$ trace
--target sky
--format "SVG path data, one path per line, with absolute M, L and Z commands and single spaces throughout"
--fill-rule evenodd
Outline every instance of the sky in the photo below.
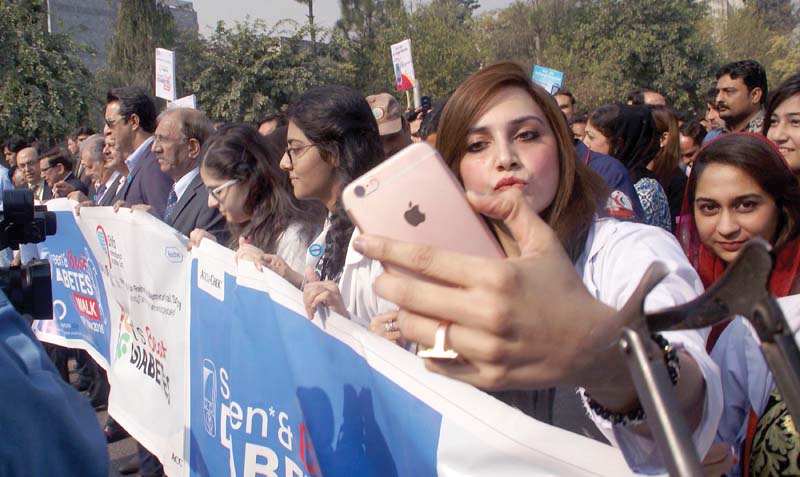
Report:
M 244 20 L 249 16 L 253 19 L 259 18 L 271 25 L 282 19 L 289 18 L 302 23 L 306 22 L 307 7 L 295 0 L 191 0 L 197 13 L 200 32 L 207 35 L 212 32 L 217 22 L 221 19 L 227 23 Z M 324 26 L 330 27 L 339 19 L 339 0 L 314 0 L 315 21 Z M 514 0 L 480 0 L 481 11 L 486 11 L 510 5 Z M 411 0 L 406 0 L 409 5 Z

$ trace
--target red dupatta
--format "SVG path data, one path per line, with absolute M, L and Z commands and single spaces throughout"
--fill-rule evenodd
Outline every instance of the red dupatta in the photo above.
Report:
M 688 202 L 688 184 L 694 181 L 690 176 L 684 196 L 681 213 L 677 223 L 676 235 L 688 259 L 699 275 L 706 289 L 717 280 L 725 270 L 725 263 L 709 248 L 702 244 L 693 216 L 693 205 Z M 781 297 L 789 295 L 800 270 L 800 238 L 796 237 L 783 246 L 778 250 L 774 250 L 775 264 L 769 280 L 769 290 L 775 297 Z M 728 323 L 724 322 L 714 326 L 707 341 L 707 349 L 709 353 L 717 339 Z M 756 137 L 770 146 L 786 165 L 788 174 L 792 174 L 791 170 L 779 150 L 763 136 L 747 132 L 733 133 L 732 134 Z M 704 146 L 703 149 L 714 143 L 725 135 L 714 139 Z M 694 175 L 696 168 L 692 168 L 692 175 Z

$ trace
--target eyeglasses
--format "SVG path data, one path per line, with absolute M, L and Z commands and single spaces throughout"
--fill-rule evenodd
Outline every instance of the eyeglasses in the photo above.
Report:
M 40 170 L 41 172 L 45 172 L 53 168 L 53 166 L 49 166 L 45 168 L 41 168 Z
M 114 128 L 115 125 L 119 122 L 123 120 L 127 120 L 127 116 L 121 116 L 121 117 L 114 119 L 112 119 L 104 118 L 104 124 L 110 128 Z
M 292 157 L 299 151 L 303 151 L 318 144 L 313 143 L 306 145 L 288 148 L 286 149 L 286 153 L 292 165 L 295 158 L 303 154 Z
M 227 188 L 236 184 L 241 181 L 238 179 L 232 179 L 224 183 L 213 189 L 208 189 L 209 194 L 218 202 L 222 202 L 222 198 L 218 194 Z

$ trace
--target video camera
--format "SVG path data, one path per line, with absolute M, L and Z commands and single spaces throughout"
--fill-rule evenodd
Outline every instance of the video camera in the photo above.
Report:
M 33 190 L 20 189 L 3 191 L 3 209 L 0 213 L 0 251 L 9 247 L 17 251 L 20 244 L 39 243 L 45 240 L 48 235 L 55 235 L 57 228 L 56 215 L 52 212 L 48 212 L 45 206 L 34 206 Z M 23 266 L 0 267 L 0 287 L 20 314 L 29 315 L 33 319 L 52 319 L 52 293 L 49 262 L 45 260 L 33 260 Z

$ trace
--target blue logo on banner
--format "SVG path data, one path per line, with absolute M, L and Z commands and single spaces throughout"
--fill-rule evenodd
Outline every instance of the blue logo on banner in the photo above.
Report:
M 51 267 L 53 310 L 58 334 L 69 340 L 82 340 L 94 347 L 103 357 L 110 361 L 109 345 L 110 341 L 110 313 L 106 302 L 104 286 L 98 265 L 71 212 L 56 211 L 57 233 L 38 246 L 40 252 L 47 250 Z M 103 232 L 101 243 L 107 247 Z M 102 234 L 98 229 L 98 239 Z
M 435 475 L 441 415 L 369 366 L 364 358 L 343 343 L 319 329 L 300 315 L 273 302 L 267 293 L 238 286 L 232 276 L 225 274 L 225 299 L 223 303 L 197 290 L 197 260 L 193 260 L 191 299 L 192 321 L 190 343 L 190 475 L 262 475 L 398 476 Z M 225 316 L 237 319 L 219 319 Z

